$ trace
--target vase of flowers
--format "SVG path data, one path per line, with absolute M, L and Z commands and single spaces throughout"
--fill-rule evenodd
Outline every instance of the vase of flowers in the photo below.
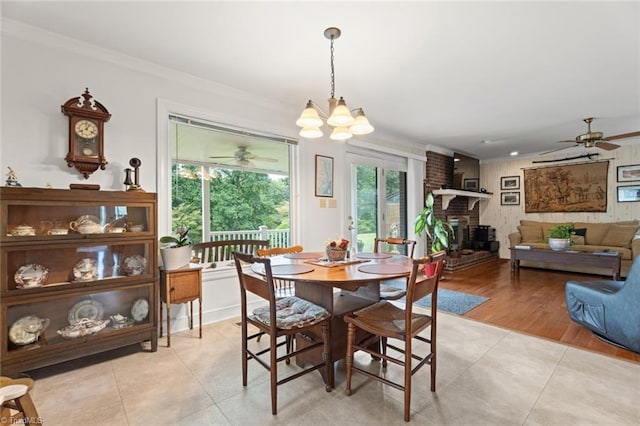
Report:
M 177 230 L 177 236 L 162 236 L 159 241 L 163 245 L 160 250 L 160 253 L 164 269 L 169 270 L 177 269 L 182 267 L 188 265 L 191 259 L 191 248 L 192 242 L 188 235 L 189 231 L 189 228 L 179 227 Z
M 349 244 L 349 240 L 343 238 L 339 238 L 339 239 L 327 241 L 326 248 L 327 259 L 330 261 L 344 261 L 346 256 Z

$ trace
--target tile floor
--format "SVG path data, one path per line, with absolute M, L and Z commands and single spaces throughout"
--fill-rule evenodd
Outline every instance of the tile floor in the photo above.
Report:
M 319 374 L 313 373 L 279 387 L 277 416 L 271 416 L 268 372 L 254 362 L 249 363 L 249 384 L 246 389 L 241 386 L 240 331 L 235 319 L 204 326 L 202 340 L 197 338 L 197 329 L 172 334 L 172 348 L 166 348 L 166 339 L 162 339 L 157 353 L 142 352 L 135 346 L 104 354 L 29 372 L 36 382 L 32 397 L 46 425 L 260 425 L 271 424 L 300 425 L 403 425 L 402 392 L 354 374 L 354 393 L 348 398 L 344 392 L 344 361 L 337 364 L 337 387 L 332 393 L 326 393 Z M 413 424 L 490 425 L 640 425 L 640 364 L 615 359 L 447 314 L 439 314 L 437 392 L 431 394 L 428 365 L 415 375 L 411 410 Z M 362 352 L 356 361 L 372 369 L 380 367 Z M 390 366 L 387 375 L 399 379 L 399 371 Z

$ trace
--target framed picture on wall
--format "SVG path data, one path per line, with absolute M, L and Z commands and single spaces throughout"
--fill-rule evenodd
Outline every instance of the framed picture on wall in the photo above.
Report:
M 320 155 L 315 155 L 315 197 L 333 197 L 333 159 L 334 158 Z
M 501 177 L 501 190 L 519 190 L 520 188 L 520 176 L 508 176 L 504 177 Z
M 633 185 L 629 186 L 617 186 L 617 202 L 636 202 L 640 201 L 640 185 Z
M 467 179 L 463 179 L 463 187 L 465 190 L 474 191 L 478 191 L 479 187 L 479 179 L 477 178 L 469 178 Z
M 617 182 L 623 182 L 640 181 L 640 164 L 635 165 L 631 165 L 619 166 L 617 168 Z
M 501 205 L 520 205 L 520 193 L 518 192 L 502 192 L 501 195 Z

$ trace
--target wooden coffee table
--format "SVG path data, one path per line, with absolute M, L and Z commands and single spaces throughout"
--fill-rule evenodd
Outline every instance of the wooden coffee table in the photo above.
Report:
M 562 251 L 555 251 L 547 249 L 523 249 L 511 248 L 511 271 L 518 274 L 520 260 L 554 263 L 593 267 L 611 268 L 612 272 L 613 280 L 619 280 L 621 267 L 621 254 L 609 254 L 605 255 L 586 252 Z

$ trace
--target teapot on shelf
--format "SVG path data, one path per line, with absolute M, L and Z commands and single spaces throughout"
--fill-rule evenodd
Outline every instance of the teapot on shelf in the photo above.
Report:
M 106 225 L 104 226 L 100 225 L 100 221 L 97 217 L 90 215 L 84 215 L 73 221 L 69 223 L 69 228 L 74 231 L 83 234 L 92 234 L 103 233 L 105 229 Z

